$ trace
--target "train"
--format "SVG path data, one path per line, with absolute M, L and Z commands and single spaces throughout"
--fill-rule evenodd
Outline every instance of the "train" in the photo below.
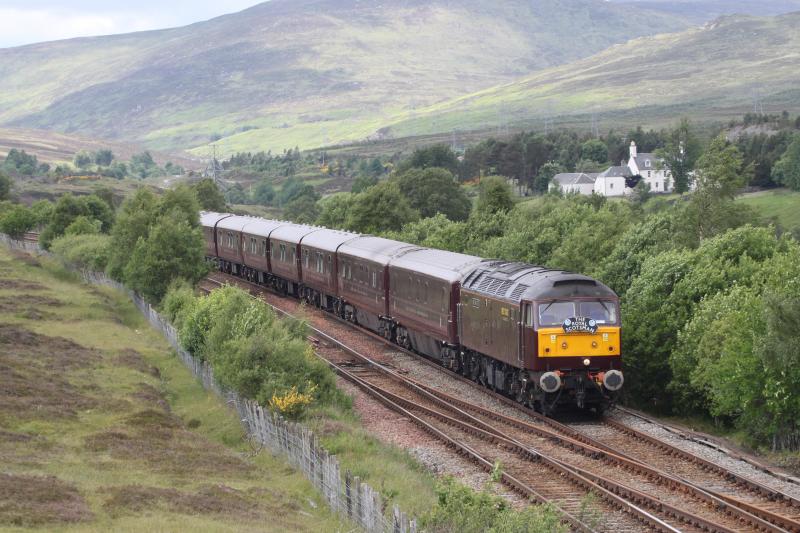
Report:
M 623 387 L 619 298 L 608 286 L 588 276 L 524 263 L 491 259 L 419 246 L 385 238 L 277 220 L 215 212 L 201 212 L 206 258 L 219 270 L 291 296 L 369 330 L 406 349 L 434 360 L 448 369 L 549 416 L 566 407 L 602 413 L 616 401 Z

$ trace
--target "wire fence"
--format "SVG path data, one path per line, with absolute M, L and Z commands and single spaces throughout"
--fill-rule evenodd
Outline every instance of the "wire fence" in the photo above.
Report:
M 307 428 L 300 424 L 287 421 L 276 414 L 264 409 L 255 402 L 221 386 L 214 377 L 213 370 L 209 364 L 194 357 L 181 346 L 176 329 L 147 302 L 140 296 L 103 273 L 73 268 L 87 283 L 111 287 L 126 293 L 153 327 L 162 333 L 184 364 L 207 390 L 213 390 L 235 409 L 250 440 L 270 450 L 273 455 L 283 457 L 294 467 L 305 475 L 322 495 L 333 511 L 349 519 L 369 533 L 417 533 L 417 523 L 394 505 L 389 514 L 388 503 L 379 492 L 346 471 L 342 473 L 338 460 L 321 446 L 316 436 Z M 11 239 L 6 235 L 0 234 L 0 242 L 13 249 L 23 250 L 43 255 L 51 255 L 34 243 Z

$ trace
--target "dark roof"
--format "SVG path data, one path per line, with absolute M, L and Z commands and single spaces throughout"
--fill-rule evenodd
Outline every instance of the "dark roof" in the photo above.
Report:
M 289 223 L 281 221 L 257 218 L 254 218 L 242 228 L 243 233 L 245 233 L 262 237 L 269 237 L 272 232 L 277 228 Z
M 226 213 L 209 212 L 203 211 L 200 214 L 200 222 L 201 226 L 212 228 L 222 219 L 233 215 Z
M 461 280 L 465 275 L 473 270 L 475 266 L 483 260 L 479 257 L 435 249 L 425 249 L 410 251 L 392 259 L 390 263 L 390 268 L 401 268 L 413 271 L 436 278 L 445 280 L 451 283 Z
M 402 253 L 421 248 L 418 246 L 379 237 L 369 236 L 361 236 L 348 241 L 339 247 L 339 253 L 365 259 L 379 263 L 386 266 L 392 258 Z
M 640 153 L 634 158 L 640 171 L 645 170 L 654 170 L 658 169 L 659 162 L 663 161 L 652 153 Z M 645 162 L 649 160 L 650 162 L 650 166 L 647 166 Z
M 606 177 L 628 177 L 633 176 L 628 166 L 611 166 L 603 172 L 597 176 L 602 178 Z
M 270 240 L 275 239 L 295 244 L 299 244 L 301 239 L 310 233 L 320 230 L 322 228 L 311 226 L 291 223 L 287 223 L 275 229 L 270 235 Z
M 599 297 L 616 298 L 615 293 L 605 285 L 587 276 L 560 270 L 516 262 L 498 261 L 485 261 L 462 281 L 463 287 L 485 294 L 503 298 L 516 302 L 523 300 L 580 297 Z
M 245 225 L 260 220 L 255 217 L 234 215 L 223 219 L 218 222 L 217 227 L 219 229 L 225 229 L 240 232 Z
M 561 173 L 554 176 L 553 180 L 562 186 L 566 185 L 581 184 L 594 184 L 597 174 L 585 173 L 581 172 L 579 173 Z
M 334 252 L 338 249 L 340 245 L 344 243 L 360 236 L 359 234 L 348 232 L 323 228 L 308 234 L 301 241 L 301 246 L 306 246 L 325 251 Z

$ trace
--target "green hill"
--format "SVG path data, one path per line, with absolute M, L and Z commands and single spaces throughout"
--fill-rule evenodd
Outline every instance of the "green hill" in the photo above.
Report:
M 767 112 L 800 111 L 800 11 L 775 17 L 728 16 L 703 26 L 678 33 L 645 37 L 612 47 L 596 55 L 560 66 L 540 71 L 518 81 L 502 85 L 419 110 L 416 117 L 395 123 L 383 131 L 394 137 L 459 129 L 474 129 L 507 125 L 522 127 L 543 124 L 543 119 L 553 120 L 555 124 L 577 124 L 588 128 L 593 113 L 601 128 L 645 123 L 652 126 L 674 121 L 676 116 L 687 115 L 697 120 L 727 118 L 752 111 L 755 93 Z
M 142 142 L 157 149 L 197 148 L 197 154 L 207 155 L 209 139 L 221 137 L 220 147 L 223 151 L 317 145 L 366 138 L 384 125 L 425 106 L 519 78 L 536 70 L 573 61 L 635 37 L 686 28 L 688 23 L 682 18 L 633 6 L 619 6 L 600 0 L 508 0 L 494 4 L 475 0 L 388 0 L 378 3 L 349 0 L 273 0 L 238 13 L 179 28 L 102 37 L 74 39 L 0 50 L 0 125 L 53 130 L 96 138 Z

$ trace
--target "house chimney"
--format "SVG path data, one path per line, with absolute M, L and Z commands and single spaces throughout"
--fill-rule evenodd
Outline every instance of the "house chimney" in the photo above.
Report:
M 631 141 L 630 148 L 630 156 L 631 158 L 635 158 L 637 155 L 637 148 L 635 142 L 636 141 Z

